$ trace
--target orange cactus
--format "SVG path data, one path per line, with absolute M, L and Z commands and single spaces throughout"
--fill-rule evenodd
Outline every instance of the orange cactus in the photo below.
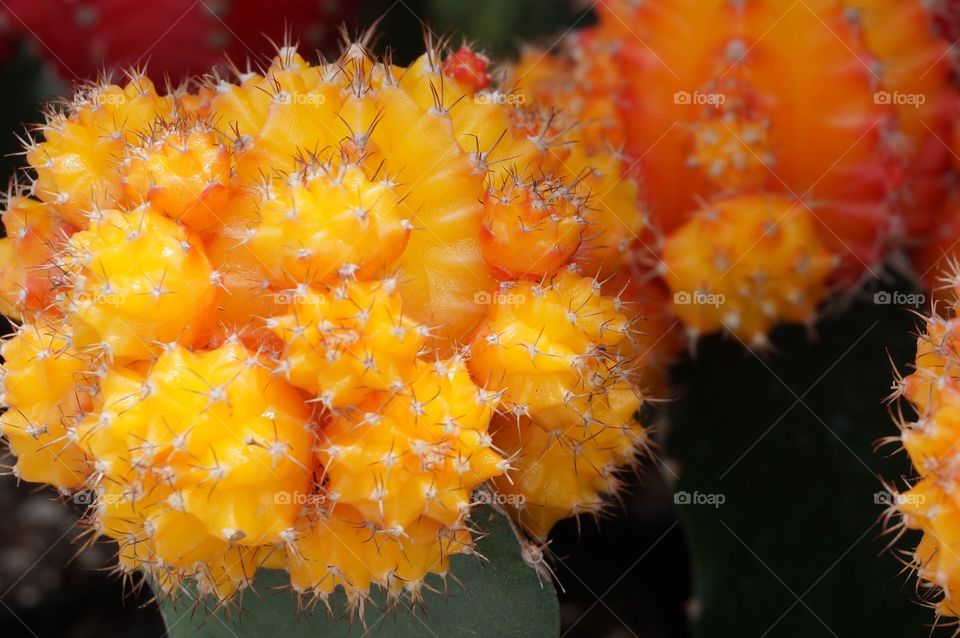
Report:
M 539 279 L 552 276 L 564 265 L 568 263 L 580 247 L 586 223 L 583 199 L 563 185 L 547 180 L 536 180 L 529 184 L 520 184 L 516 178 L 510 178 L 497 190 L 488 190 L 484 197 L 483 226 L 480 237 L 484 257 L 493 270 L 504 279 L 519 278 Z
M 653 228 L 668 238 L 701 210 L 714 208 L 714 198 L 781 196 L 802 202 L 819 242 L 837 258 L 828 280 L 850 287 L 866 269 L 874 269 L 891 247 L 908 246 L 929 232 L 948 188 L 949 151 L 944 146 L 957 96 L 949 81 L 948 43 L 937 36 L 930 15 L 920 0 L 871 2 L 818 1 L 800 5 L 780 0 L 740 3 L 712 0 L 694 5 L 677 0 L 657 0 L 646 2 L 607 2 L 598 8 L 599 24 L 569 36 L 559 57 L 529 50 L 513 72 L 516 81 L 527 84 L 526 94 L 591 122 L 582 132 L 586 140 L 605 138 L 635 164 L 648 196 Z M 787 286 L 819 294 L 811 302 L 815 308 L 831 285 L 809 287 L 805 277 Z M 642 236 L 634 250 L 661 256 L 662 243 Z M 782 321 L 797 321 L 793 312 L 763 321 L 762 332 Z M 774 309 L 767 298 L 757 298 L 750 315 Z M 721 324 L 691 326 L 696 333 L 717 330 Z M 705 282 L 716 274 L 710 267 L 695 275 Z M 755 336 L 727 324 L 745 342 Z M 691 316 L 688 308 L 676 310 L 683 318 Z
M 15 319 L 22 319 L 52 310 L 54 299 L 53 291 L 57 282 L 58 267 L 55 253 L 59 242 L 74 232 L 75 228 L 61 218 L 54 210 L 33 199 L 19 195 L 10 196 L 3 218 L 6 236 L 0 239 L 0 312 Z
M 218 214 L 223 210 L 230 194 L 231 157 L 220 136 L 211 126 L 200 123 L 183 122 L 174 127 L 164 127 L 153 131 L 137 146 L 128 147 L 127 156 L 121 162 L 121 185 L 128 203 L 135 206 L 143 202 L 136 200 L 144 194 L 154 210 L 179 221 L 194 231 L 205 231 L 219 222 Z

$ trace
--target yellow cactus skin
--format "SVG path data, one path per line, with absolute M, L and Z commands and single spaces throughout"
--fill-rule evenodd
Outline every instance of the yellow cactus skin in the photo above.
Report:
M 22 327 L 4 343 L 0 353 L 3 357 L 3 403 L 9 408 L 0 418 L 0 427 L 17 459 L 15 474 L 25 481 L 49 483 L 63 490 L 76 487 L 83 483 L 89 470 L 86 457 L 77 443 L 76 421 L 84 410 L 90 409 L 91 397 L 87 385 L 94 382 L 88 378 L 93 374 L 93 354 L 75 349 L 69 332 L 51 324 L 41 323 Z
M 209 229 L 221 221 L 220 215 L 230 197 L 231 156 L 218 132 L 209 125 L 199 122 L 182 121 L 173 126 L 158 127 L 136 147 L 128 147 L 127 154 L 121 164 L 121 186 L 129 205 L 138 206 L 144 193 L 153 210 L 179 221 L 196 232 Z
M 239 580 L 213 574 L 218 565 L 230 571 L 235 563 L 226 559 L 239 548 L 252 549 L 281 542 L 295 522 L 301 506 L 293 499 L 277 499 L 277 493 L 304 494 L 311 492 L 314 441 L 310 408 L 297 390 L 275 377 L 261 358 L 236 342 L 203 353 L 192 353 L 176 345 L 168 347 L 145 372 L 141 366 L 109 369 L 100 385 L 101 410 L 82 419 L 76 427 L 79 443 L 95 464 L 95 472 L 88 484 L 96 491 L 95 530 L 119 541 L 122 568 L 193 576 L 221 600 L 235 593 Z M 252 577 L 256 564 L 242 578 Z
M 52 114 L 26 152 L 36 180 L 7 203 L 9 237 L 0 243 L 3 310 L 26 321 L 8 347 L 5 431 L 22 477 L 70 490 L 88 489 L 95 500 L 86 513 L 92 532 L 119 542 L 118 571 L 146 570 L 172 596 L 188 578 L 219 603 L 230 603 L 261 566 L 287 570 L 298 593 L 316 602 L 342 586 L 356 610 L 378 586 L 391 600 L 418 600 L 427 573 L 446 574 L 449 555 L 473 551 L 469 519 L 475 492 L 508 472 L 532 505 L 520 521 L 540 537 L 560 517 L 598 511 L 618 467 L 629 466 L 644 437 L 633 417 L 640 403 L 631 304 L 616 296 L 624 254 L 644 225 L 637 184 L 624 176 L 623 159 L 573 142 L 571 123 L 490 86 L 486 58 L 463 48 L 451 57 L 435 46 L 407 69 L 376 60 L 358 42 L 335 61 L 311 65 L 285 46 L 268 68 L 227 81 L 212 75 L 195 90 L 161 95 L 138 73 L 124 86 L 87 86 L 63 114 Z M 529 402 L 530 435 L 514 441 L 490 429 L 494 413 L 517 418 Z M 563 448 L 545 470 L 535 464 L 540 431 Z M 495 352 L 486 336 L 502 333 L 517 321 L 509 351 Z M 522 290 L 529 302 L 514 310 L 498 298 Z M 542 331 L 550 356 L 522 349 Z M 542 265 L 523 264 L 516 257 L 535 250 L 548 254 Z M 513 457 L 539 476 L 524 481 Z M 564 494 L 546 494 L 553 480 L 570 487 Z M 596 465 L 603 481 L 579 468 L 583 461 Z M 9 389 L 22 377 L 33 395 Z
M 539 539 L 545 539 L 556 522 L 569 516 L 582 514 L 599 515 L 607 505 L 603 494 L 617 494 L 621 485 L 621 474 L 625 468 L 635 467 L 637 455 L 645 449 L 648 442 L 642 427 L 632 419 L 632 413 L 626 416 L 622 426 L 596 424 L 559 430 L 544 429 L 528 418 L 498 417 L 494 425 L 494 440 L 499 447 L 511 453 L 511 471 L 494 479 L 497 489 L 506 496 L 512 514 L 528 533 Z
M 19 320 L 52 310 L 54 288 L 58 271 L 55 256 L 57 244 L 76 230 L 49 207 L 36 200 L 18 194 L 10 196 L 2 219 L 6 236 L 0 239 L 0 313 Z
M 188 230 L 156 212 L 147 204 L 128 212 L 116 210 L 101 211 L 100 219 L 70 237 L 63 262 L 63 269 L 70 274 L 72 284 L 59 303 L 73 329 L 75 342 L 82 347 L 102 344 L 113 356 L 126 360 L 145 359 L 157 351 L 160 343 L 176 342 L 191 346 L 204 343 L 211 330 L 218 294 L 213 281 L 213 271 L 199 243 Z
M 292 291 L 291 314 L 271 318 L 266 324 L 284 341 L 278 369 L 291 383 L 316 395 L 323 404 L 330 408 L 342 408 L 360 402 L 373 391 L 399 391 L 414 374 L 417 358 L 426 334 L 423 327 L 404 317 L 401 299 L 392 282 L 355 282 L 348 285 Z
M 351 506 L 377 526 L 398 535 L 420 518 L 428 517 L 450 528 L 461 527 L 470 508 L 471 492 L 484 481 L 503 472 L 507 464 L 495 450 L 487 429 L 495 403 L 492 395 L 475 386 L 461 359 L 447 359 L 433 363 L 419 362 L 410 382 L 398 396 L 374 395 L 355 410 L 334 419 L 323 431 L 319 456 L 324 467 L 331 500 Z
M 548 99 L 542 103 L 541 110 L 548 106 L 554 109 L 545 114 L 521 112 L 522 124 L 529 134 L 540 138 L 561 140 L 570 135 L 576 135 L 581 144 L 559 144 L 548 149 L 552 160 L 547 166 L 556 165 L 575 175 L 577 191 L 588 202 L 587 209 L 581 213 L 588 226 L 582 237 L 583 245 L 577 256 L 577 261 L 587 272 L 598 273 L 605 279 L 613 276 L 626 265 L 632 248 L 650 224 L 635 172 L 636 164 L 629 161 L 617 150 L 617 137 L 603 137 L 603 128 L 587 115 L 590 110 L 581 100 Z M 523 67 L 514 72 L 514 81 L 522 86 L 528 75 L 539 76 L 539 72 L 529 67 Z M 537 94 L 522 93 L 520 97 L 536 101 Z M 565 76 L 563 82 L 570 83 Z
M 920 580 L 924 601 L 937 613 L 938 625 L 946 622 L 941 617 L 956 619 L 960 614 L 960 561 L 953 549 L 960 540 L 960 510 L 955 497 L 957 445 L 960 439 L 960 322 L 957 318 L 958 305 L 955 295 L 944 314 L 928 318 L 925 332 L 918 341 L 914 372 L 904 378 L 898 376 L 894 385 L 893 399 L 904 398 L 917 415 L 912 422 L 904 416 L 904 410 L 898 410 L 900 434 L 885 441 L 899 445 L 907 452 L 916 474 L 903 491 L 888 487 L 894 498 L 885 519 L 890 523 L 889 531 L 900 538 L 906 530 L 918 530 L 923 533 L 919 545 L 912 551 L 910 564 Z
M 325 470 L 330 498 L 337 503 L 349 505 L 378 527 L 399 535 L 417 520 L 425 516 L 451 528 L 460 527 L 470 508 L 472 490 L 488 478 L 502 473 L 506 466 L 503 458 L 493 448 L 487 429 L 495 405 L 492 394 L 483 391 L 474 384 L 462 360 L 448 359 L 429 364 L 421 361 L 412 372 L 412 381 L 397 395 L 374 395 L 354 410 L 335 419 L 323 430 L 319 456 Z
M 177 345 L 162 353 L 145 376 L 130 367 L 111 370 L 101 386 L 102 411 L 81 421 L 77 428 L 82 447 L 97 461 L 97 470 L 133 493 L 158 497 L 157 491 L 143 489 L 155 480 L 157 488 L 170 490 L 166 505 L 197 518 L 211 537 L 246 546 L 279 541 L 279 534 L 293 523 L 298 509 L 295 503 L 275 503 L 274 494 L 277 490 L 305 493 L 310 490 L 313 436 L 309 426 L 310 410 L 296 390 L 273 376 L 261 359 L 237 343 L 194 355 Z
M 614 371 L 606 355 L 618 344 L 629 337 L 629 320 L 617 311 L 616 301 L 599 295 L 599 282 L 566 271 L 549 283 L 519 282 L 492 295 L 491 313 L 474 340 L 469 366 L 474 377 L 484 383 L 489 390 L 502 393 L 501 401 L 508 411 L 536 416 L 549 411 L 569 407 L 571 398 L 588 388 L 604 386 L 607 381 L 602 375 Z
M 412 603 L 420 600 L 424 577 L 431 573 L 443 575 L 448 572 L 450 556 L 470 552 L 472 547 L 471 536 L 467 529 L 447 530 L 430 518 L 418 519 L 401 534 L 369 529 L 366 521 L 357 511 L 346 505 L 338 504 L 329 508 L 319 508 L 298 525 L 305 530 L 287 551 L 292 587 L 302 596 L 307 596 L 314 602 L 321 601 L 326 605 L 329 594 L 338 586 L 344 588 L 350 608 L 362 611 L 370 586 L 376 584 L 386 593 L 390 602 L 395 602 L 405 595 Z M 327 569 L 327 565 L 338 565 L 337 571 Z
M 827 248 L 818 241 L 814 220 L 802 203 L 775 196 L 740 196 L 711 202 L 691 220 L 668 237 L 662 251 L 662 273 L 674 295 L 675 312 L 683 321 L 691 338 L 717 331 L 727 331 L 751 347 L 765 348 L 770 328 L 781 322 L 810 323 L 815 319 L 818 303 L 825 295 L 826 281 L 836 262 Z
M 342 159 L 339 163 L 327 162 L 290 176 L 281 187 L 266 186 L 261 198 L 260 219 L 250 243 L 251 249 L 267 270 L 271 282 L 279 286 L 336 281 L 340 278 L 368 279 L 385 274 L 386 269 L 404 252 L 412 224 L 401 213 L 395 186 L 386 179 L 375 182 L 368 178 L 361 166 Z
M 558 519 L 584 513 L 598 514 L 604 505 L 600 493 L 616 491 L 616 468 L 631 464 L 645 441 L 642 427 L 634 420 L 642 402 L 630 362 L 617 351 L 632 339 L 630 321 L 618 311 L 619 301 L 599 295 L 599 282 L 566 271 L 547 283 L 520 282 L 495 296 L 489 317 L 474 341 L 469 364 L 472 374 L 497 396 L 503 416 L 497 419 L 493 440 L 497 447 L 511 459 L 511 470 L 493 480 L 500 491 L 521 497 L 510 503 L 513 516 L 532 535 L 543 538 Z
M 311 67 L 291 50 L 284 49 L 266 75 L 246 74 L 239 86 L 225 83 L 215 86 L 205 110 L 234 125 L 243 149 L 235 169 L 243 182 L 255 183 L 265 167 L 290 173 L 313 161 L 309 149 L 340 148 L 354 157 L 364 157 L 369 177 L 395 184 L 395 196 L 403 202 L 401 220 L 408 219 L 415 229 L 397 264 L 400 291 L 414 320 L 438 327 L 438 335 L 449 342 L 465 338 L 481 319 L 486 308 L 474 302 L 476 294 L 490 287 L 492 278 L 484 262 L 478 239 L 482 212 L 479 196 L 487 179 L 506 176 L 514 165 L 535 174 L 548 164 L 548 149 L 562 140 L 532 138 L 512 111 L 520 109 L 501 100 L 479 97 L 476 89 L 443 75 L 437 52 L 423 56 L 406 70 L 374 62 L 359 45 L 349 48 L 336 63 Z
M 46 124 L 38 129 L 44 141 L 28 144 L 27 160 L 36 172 L 35 194 L 42 201 L 49 204 L 68 221 L 81 228 L 86 227 L 89 214 L 99 208 L 115 207 L 123 197 L 120 174 L 117 168 L 118 159 L 124 157 L 127 144 L 136 144 L 138 134 L 148 130 L 158 117 L 170 121 L 177 120 L 174 97 L 158 95 L 152 82 L 143 74 L 132 72 L 126 86 L 108 85 L 91 85 L 80 89 L 69 109 L 69 114 L 51 113 Z

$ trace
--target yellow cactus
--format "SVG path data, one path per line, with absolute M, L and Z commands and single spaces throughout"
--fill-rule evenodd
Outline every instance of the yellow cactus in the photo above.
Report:
M 253 252 L 266 269 L 272 283 L 281 286 L 302 282 L 319 283 L 353 278 L 368 279 L 383 274 L 404 251 L 411 226 L 400 209 L 395 186 L 386 179 L 375 182 L 366 176 L 362 166 L 344 161 L 308 167 L 290 176 L 282 186 L 266 185 L 262 192 L 258 223 L 254 226 L 250 245 Z
M 87 459 L 77 443 L 76 419 L 90 404 L 95 387 L 93 377 L 95 355 L 88 351 L 81 351 L 74 346 L 69 331 L 46 323 L 25 325 L 4 344 L 0 353 L 4 358 L 2 391 L 4 404 L 8 409 L 0 418 L 0 427 L 17 459 L 15 470 L 18 477 L 27 481 L 48 483 L 62 489 L 74 488 L 83 483 L 89 471 Z
M 925 332 L 918 341 L 914 372 L 905 378 L 898 377 L 894 385 L 894 399 L 903 397 L 917 414 L 915 420 L 909 420 L 898 410 L 900 434 L 887 440 L 899 445 L 907 452 L 916 474 L 903 490 L 888 486 L 891 496 L 887 521 L 899 540 L 905 530 L 920 530 L 922 537 L 917 547 L 906 554 L 926 593 L 924 598 L 939 617 L 960 617 L 960 562 L 953 548 L 960 539 L 960 511 L 954 493 L 957 476 L 957 446 L 960 441 L 960 322 L 957 318 L 957 301 L 954 297 L 946 314 L 929 317 Z
M 306 519 L 301 523 L 305 530 L 287 550 L 291 583 L 298 593 L 326 603 L 329 595 L 338 587 L 344 588 L 350 608 L 362 610 L 370 585 L 378 585 L 387 593 L 388 601 L 393 602 L 405 594 L 413 602 L 419 601 L 425 576 L 429 574 L 447 574 L 450 556 L 470 552 L 472 545 L 470 532 L 466 529 L 446 530 L 438 523 L 428 518 L 419 519 L 401 533 L 373 529 L 357 511 L 345 505 L 339 505 L 321 510 L 311 519 Z M 337 570 L 328 569 L 328 565 L 337 565 Z
M 417 358 L 427 332 L 425 328 L 404 317 L 400 296 L 394 290 L 395 282 L 356 282 L 345 286 L 292 290 L 291 314 L 271 318 L 266 323 L 285 343 L 278 369 L 293 384 L 317 395 L 322 403 L 331 408 L 340 408 L 358 403 L 373 391 L 401 391 L 415 372 Z
M 201 593 L 227 603 L 263 567 L 286 569 L 295 590 L 316 602 L 340 586 L 358 610 L 374 587 L 416 602 L 427 573 L 446 573 L 449 555 L 473 551 L 469 518 L 477 489 L 521 485 L 532 506 L 519 520 L 538 536 L 563 516 L 599 511 L 601 494 L 614 490 L 617 468 L 630 465 L 644 435 L 633 417 L 640 403 L 630 304 L 608 295 L 599 279 L 616 272 L 644 222 L 636 184 L 624 176 L 620 158 L 574 142 L 568 124 L 491 85 L 487 59 L 464 48 L 452 54 L 434 47 L 407 69 L 376 60 L 357 42 L 334 61 L 309 64 L 288 46 L 263 71 L 240 74 L 235 83 L 213 74 L 195 90 L 162 95 L 138 73 L 124 86 L 86 86 L 65 112 L 51 115 L 26 154 L 37 181 L 9 200 L 0 255 L 11 257 L 0 272 L 2 310 L 27 322 L 4 348 L 7 412 L 2 423 L 22 477 L 91 495 L 90 528 L 119 542 L 119 571 L 148 570 L 162 591 L 175 595 L 184 579 L 194 579 Z M 494 414 L 530 408 L 530 435 L 516 442 L 490 429 Z M 545 470 L 535 464 L 539 431 L 563 448 Z M 516 309 L 499 298 L 515 292 L 527 298 Z M 573 487 L 554 495 L 547 476 Z M 603 482 L 580 469 L 584 461 L 596 467 Z M 493 334 L 503 335 L 504 351 L 494 348 Z M 536 265 L 525 259 L 533 252 L 545 254 Z
M 27 160 L 36 173 L 35 195 L 43 202 L 49 204 L 68 221 L 79 227 L 86 227 L 91 211 L 116 206 L 123 196 L 117 161 L 125 155 L 128 144 L 136 144 L 139 135 L 143 135 L 158 118 L 175 122 L 177 115 L 173 96 L 159 96 L 152 82 L 144 75 L 134 72 L 124 87 L 109 84 L 84 86 L 77 94 L 67 113 L 50 112 L 46 122 L 39 130 L 44 139 L 39 143 L 30 143 L 27 148 Z

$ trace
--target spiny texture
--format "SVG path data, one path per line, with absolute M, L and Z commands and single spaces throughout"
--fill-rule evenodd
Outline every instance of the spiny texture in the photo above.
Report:
M 547 282 L 522 282 L 501 288 L 488 320 L 476 337 L 469 362 L 470 370 L 496 395 L 502 414 L 495 422 L 494 443 L 513 459 L 513 468 L 494 480 L 502 492 L 517 496 L 513 509 L 518 520 L 535 535 L 543 538 L 557 520 L 579 513 L 599 513 L 605 504 L 600 494 L 617 492 L 619 470 L 630 463 L 646 440 L 634 417 L 641 403 L 630 361 L 619 349 L 631 340 L 631 326 L 619 298 L 603 298 L 596 281 L 566 272 Z
M 527 52 L 513 74 L 530 95 L 592 122 L 591 134 L 603 136 L 635 163 L 648 195 L 652 224 L 663 237 L 642 237 L 635 250 L 658 261 L 671 236 L 718 199 L 773 195 L 789 199 L 822 244 L 838 259 L 836 268 L 816 274 L 849 287 L 866 270 L 876 268 L 888 249 L 928 232 L 948 187 L 949 153 L 940 140 L 947 139 L 956 95 L 949 82 L 948 42 L 936 37 L 931 18 L 920 0 L 882 2 L 826 0 L 799 4 L 783 0 L 685 2 L 678 0 L 656 0 L 641 2 L 607 2 L 598 6 L 599 24 L 568 36 L 564 52 L 555 57 L 538 51 Z M 799 317 L 794 307 L 769 317 L 763 330 L 782 321 L 811 321 L 827 287 L 804 274 L 787 286 L 820 291 Z M 698 334 L 718 330 L 720 324 L 677 308 L 687 325 Z M 784 307 L 775 298 L 757 295 L 750 315 Z M 752 339 L 755 326 L 746 323 L 725 326 L 745 341 Z M 729 275 L 710 266 L 696 276 L 702 280 Z
M 960 442 L 960 322 L 957 318 L 957 298 L 955 289 L 951 301 L 941 314 L 935 314 L 927 320 L 926 331 L 919 337 L 914 372 L 905 378 L 898 377 L 894 385 L 894 398 L 903 397 L 909 405 L 906 411 L 900 405 L 897 411 L 900 436 L 890 438 L 889 442 L 900 445 L 909 456 L 916 475 L 902 489 L 888 488 L 893 496 L 887 515 L 888 529 L 898 540 L 909 531 L 916 530 L 923 534 L 915 549 L 903 551 L 906 562 L 921 580 L 918 589 L 925 603 L 934 609 L 938 617 L 947 617 L 955 623 L 960 613 L 960 566 L 955 549 L 960 521 L 960 509 L 956 501 L 955 488 L 957 480 L 957 447 Z M 955 273 L 943 278 L 955 288 L 959 278 Z
M 644 225 L 636 189 L 568 136 L 568 126 L 490 84 L 486 58 L 466 47 L 454 52 L 435 46 L 406 69 L 372 58 L 361 42 L 349 45 L 337 61 L 310 64 L 286 46 L 266 70 L 238 73 L 233 83 L 215 73 L 187 89 L 161 95 L 146 77 L 132 72 L 126 85 L 90 85 L 63 110 L 54 110 L 26 146 L 31 182 L 12 188 L 4 218 L 9 235 L 0 241 L 3 310 L 23 323 L 4 347 L 5 412 L 2 423 L 21 478 L 91 494 L 90 531 L 119 541 L 119 572 L 147 571 L 171 595 L 188 579 L 221 604 L 246 587 L 259 566 L 287 569 L 293 589 L 309 603 L 323 602 L 336 587 L 345 589 L 352 609 L 360 609 L 375 586 L 390 600 L 418 600 L 427 574 L 446 574 L 450 555 L 473 551 L 470 516 L 476 489 L 495 485 L 530 502 L 518 518 L 539 537 L 560 517 L 597 512 L 646 439 L 636 417 L 646 379 L 638 307 L 618 293 L 631 283 L 618 267 L 624 241 Z M 550 455 L 541 457 L 539 431 L 549 433 Z
M 728 331 L 742 337 L 751 347 L 764 348 L 769 330 L 779 321 L 808 322 L 813 318 L 818 301 L 824 296 L 824 280 L 834 266 L 835 259 L 817 237 L 813 222 L 802 207 L 786 198 L 773 196 L 742 196 L 715 199 L 698 215 L 679 228 L 667 238 L 662 250 L 663 277 L 674 292 L 675 313 L 683 320 L 692 340 L 702 332 Z

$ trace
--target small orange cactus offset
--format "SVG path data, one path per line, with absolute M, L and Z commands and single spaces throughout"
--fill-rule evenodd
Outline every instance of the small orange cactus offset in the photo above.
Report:
M 230 195 L 231 156 L 220 135 L 212 126 L 199 122 L 192 124 L 188 121 L 172 127 L 159 127 L 142 140 L 139 145 L 128 147 L 127 155 L 121 162 L 121 184 L 127 201 L 135 206 L 143 202 L 138 201 L 144 194 L 154 210 L 179 221 L 194 231 L 207 230 L 221 221 L 219 217 Z
M 769 330 L 779 322 L 813 323 L 820 300 L 824 297 L 827 278 L 837 262 L 830 252 L 817 238 L 814 220 L 804 205 L 781 197 L 745 196 L 713 201 L 667 239 L 662 251 L 662 273 L 674 294 L 675 313 L 683 320 L 691 337 L 722 330 L 730 332 L 751 346 L 764 347 Z
M 595 153 L 569 136 L 569 126 L 492 83 L 486 57 L 466 47 L 454 52 L 434 45 L 407 69 L 376 59 L 358 41 L 335 61 L 310 64 L 287 46 L 260 72 L 239 73 L 235 83 L 215 75 L 164 96 L 141 74 L 131 74 L 127 84 L 86 86 L 63 113 L 52 112 L 26 154 L 36 179 L 8 197 L 0 272 L 2 311 L 24 323 L 4 346 L 4 414 L 0 422 L 22 478 L 92 495 L 86 518 L 93 532 L 117 540 L 119 572 L 148 571 L 162 591 L 175 596 L 185 578 L 222 604 L 247 587 L 259 567 L 285 569 L 297 594 L 314 603 L 341 587 L 355 611 L 377 587 L 393 602 L 419 599 L 426 575 L 447 573 L 450 555 L 473 552 L 470 517 L 477 489 L 518 490 L 532 505 L 514 512 L 527 531 L 542 537 L 559 518 L 597 511 L 646 441 L 636 415 L 642 396 L 636 313 L 606 279 L 624 264 L 624 248 L 644 227 L 637 189 L 618 157 Z M 546 471 L 535 463 L 543 436 L 558 446 Z M 504 418 L 525 424 L 519 439 L 505 435 Z
M 518 183 L 518 178 L 510 177 L 500 188 L 488 190 L 484 197 L 483 226 L 480 237 L 484 257 L 491 268 L 504 279 L 523 278 L 536 280 L 551 276 L 571 260 L 581 244 L 586 224 L 583 198 L 562 184 L 545 179 L 535 180 L 528 184 Z

